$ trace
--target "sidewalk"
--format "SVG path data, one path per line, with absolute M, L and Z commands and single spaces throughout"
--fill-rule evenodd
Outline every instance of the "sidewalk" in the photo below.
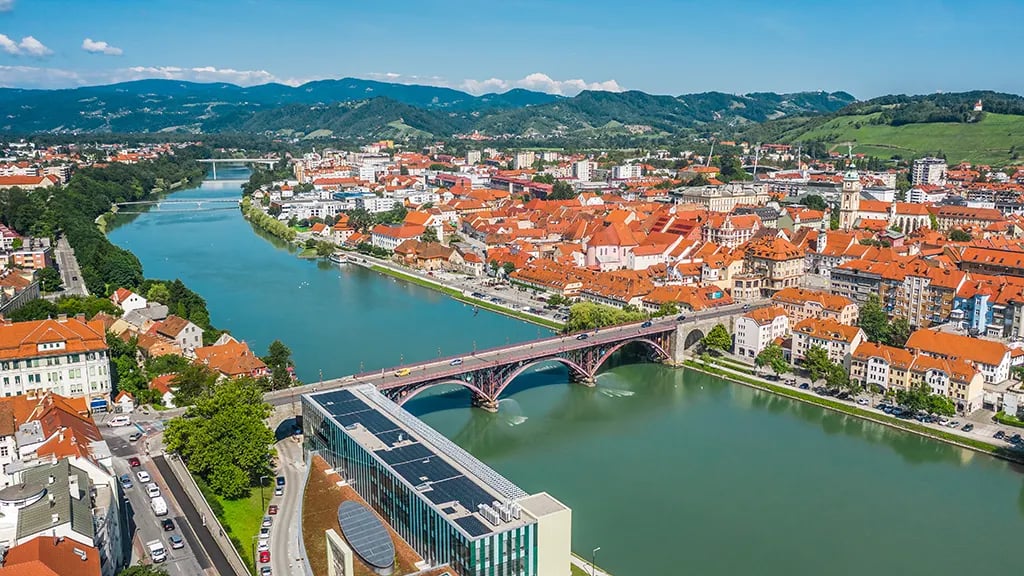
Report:
M 581 558 L 575 554 L 571 554 L 571 563 L 589 576 L 611 576 L 608 572 L 604 571 L 600 567 L 595 565 L 592 570 L 590 561 Z

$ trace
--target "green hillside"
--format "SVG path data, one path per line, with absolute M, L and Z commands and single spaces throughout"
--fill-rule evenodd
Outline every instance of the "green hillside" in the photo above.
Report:
M 906 157 L 927 155 L 942 151 L 951 163 L 963 161 L 1000 165 L 1012 162 L 1014 153 L 1024 150 L 1024 116 L 989 113 L 984 114 L 981 121 L 973 123 L 921 123 L 898 126 L 871 123 L 880 113 L 863 115 L 839 116 L 805 132 L 799 132 L 799 128 L 782 136 L 787 141 L 813 141 L 820 140 L 830 143 L 833 149 L 845 151 L 845 142 L 855 143 L 854 152 L 885 158 L 895 155 Z

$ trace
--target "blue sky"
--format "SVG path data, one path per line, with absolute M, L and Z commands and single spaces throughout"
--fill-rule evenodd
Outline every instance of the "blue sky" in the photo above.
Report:
M 862 99 L 884 94 L 987 89 L 1024 94 L 1024 77 L 1015 71 L 1015 60 L 1024 50 L 1024 0 L 868 0 L 841 3 L 830 0 L 611 1 L 607 0 L 386 0 L 0 0 L 0 86 L 55 88 L 154 77 L 253 84 L 274 81 L 295 84 L 314 79 L 352 77 L 449 86 L 477 93 L 520 87 L 572 95 L 584 88 L 641 90 L 652 93 L 675 94 L 716 90 L 737 93 L 757 91 L 845 90 Z

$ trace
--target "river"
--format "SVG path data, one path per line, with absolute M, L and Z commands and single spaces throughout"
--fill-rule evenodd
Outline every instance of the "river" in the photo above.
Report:
M 978 573 L 1017 570 L 1019 538 L 1024 532 L 1024 479 L 1020 468 L 992 458 L 692 372 L 657 365 L 622 363 L 599 375 L 595 389 L 567 384 L 567 374 L 555 366 L 526 374 L 510 388 L 496 415 L 469 408 L 469 394 L 455 389 L 414 398 L 406 407 L 525 489 L 549 492 L 573 508 L 573 549 L 587 559 L 598 546 L 597 563 L 617 576 L 693 574 L 707 575 L 932 574 Z M 136 253 L 150 278 L 180 278 L 207 299 L 213 321 L 261 352 L 276 337 L 292 347 L 301 379 L 309 381 L 377 368 L 538 336 L 537 327 L 485 312 L 479 313 L 436 293 L 363 270 L 300 260 L 280 243 L 256 233 L 236 210 L 195 213 L 161 213 L 155 210 L 120 224 L 109 233 L 112 241 Z M 239 181 L 219 180 L 174 195 L 181 198 L 238 196 Z

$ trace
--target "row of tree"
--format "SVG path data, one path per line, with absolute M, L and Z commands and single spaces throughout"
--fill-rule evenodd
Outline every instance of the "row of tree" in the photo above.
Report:
M 905 345 L 911 333 L 911 328 L 908 321 L 904 318 L 897 318 L 890 321 L 888 314 L 882 305 L 880 297 L 876 294 L 871 294 L 866 302 L 860 307 L 859 326 L 864 332 L 868 340 L 874 342 L 901 348 Z

